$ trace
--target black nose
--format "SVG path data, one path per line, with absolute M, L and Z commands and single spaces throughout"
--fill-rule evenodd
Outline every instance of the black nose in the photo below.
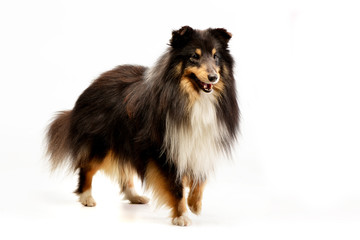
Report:
M 210 74 L 208 75 L 208 79 L 210 82 L 214 82 L 218 80 L 218 75 L 216 74 Z

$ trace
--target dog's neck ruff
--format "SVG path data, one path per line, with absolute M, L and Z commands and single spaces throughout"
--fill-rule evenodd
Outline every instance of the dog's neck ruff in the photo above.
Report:
M 165 136 L 163 148 L 167 155 L 168 160 L 176 165 L 179 179 L 186 176 L 195 181 L 205 181 L 209 174 L 213 172 L 215 165 L 224 155 L 224 150 L 223 141 L 228 134 L 226 127 L 218 118 L 216 108 L 217 102 L 216 97 L 212 94 L 201 93 L 200 98 L 195 102 L 190 111 L 189 120 L 187 123 L 180 123 L 167 114 Z

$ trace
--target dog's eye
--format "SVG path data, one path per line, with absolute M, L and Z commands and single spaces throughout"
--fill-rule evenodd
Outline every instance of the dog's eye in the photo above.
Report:
M 191 54 L 190 60 L 193 61 L 198 61 L 200 59 L 200 55 L 196 53 L 195 52 L 192 56 Z
M 213 58 L 214 58 L 216 66 L 217 65 L 219 65 L 220 58 L 218 54 L 214 54 Z

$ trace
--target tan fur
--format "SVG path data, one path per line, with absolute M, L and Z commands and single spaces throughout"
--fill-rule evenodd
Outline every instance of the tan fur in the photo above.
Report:
M 97 168 L 99 167 L 94 165 L 90 167 L 86 173 L 85 178 L 85 182 L 83 188 L 83 192 L 84 192 L 92 188 L 92 180 L 94 175 L 95 175 L 99 168 Z
M 212 50 L 212 56 L 214 56 L 216 52 L 216 49 L 214 47 Z
M 134 169 L 129 165 L 131 164 L 125 164 L 119 165 L 117 161 L 113 158 L 113 156 L 112 152 L 109 152 L 101 163 L 97 163 L 96 161 L 92 161 L 84 168 L 89 169 L 86 178 L 86 182 L 91 182 L 92 177 L 93 177 L 98 170 L 102 171 L 113 180 L 118 180 L 120 185 L 122 189 L 124 188 L 133 186 L 133 178 L 135 173 Z
M 160 171 L 159 169 L 153 161 L 150 161 L 147 168 L 145 176 L 145 180 L 146 188 L 152 190 L 153 196 L 159 205 L 166 205 L 171 208 L 172 212 L 172 219 L 183 215 L 186 211 L 186 201 L 184 196 L 181 200 L 176 199 L 170 191 L 170 187 L 167 180 Z
M 217 97 L 219 97 L 224 90 L 225 86 L 221 78 L 220 79 L 218 83 L 213 85 L 213 89 L 216 90 L 212 93 Z
M 199 55 L 200 57 L 202 54 L 202 53 L 201 49 L 197 48 L 195 51 L 195 53 Z
M 189 76 L 191 73 L 195 74 L 198 79 L 204 82 L 207 82 L 208 76 L 208 72 L 206 67 L 203 63 L 200 67 L 197 67 L 193 66 L 185 68 L 184 74 L 185 76 Z
M 131 186 L 133 182 L 133 178 L 135 174 L 135 171 L 130 164 L 125 161 L 122 162 L 126 162 L 120 165 L 119 165 L 118 161 L 114 159 L 114 156 L 112 152 L 109 152 L 103 161 L 100 167 L 100 171 L 101 170 L 112 179 L 114 180 L 118 180 L 121 190 L 124 190 L 127 186 Z
M 145 179 L 146 189 L 149 190 L 151 189 L 153 193 L 154 197 L 158 204 L 159 205 L 165 204 L 170 206 L 174 205 L 174 198 L 170 192 L 168 190 L 169 188 L 168 183 L 165 178 L 159 170 L 155 163 L 151 161 L 148 165 L 145 175 Z
M 118 161 L 115 160 L 112 152 L 109 152 L 100 164 L 96 161 L 91 161 L 88 165 L 84 167 L 85 172 L 85 182 L 82 190 L 83 192 L 79 194 L 80 198 L 84 198 L 82 194 L 88 191 L 85 197 L 87 198 L 91 197 L 91 201 L 95 203 L 91 195 L 91 191 L 92 179 L 96 172 L 100 170 L 102 171 L 112 179 L 118 181 L 121 191 L 125 194 L 125 199 L 129 200 L 132 204 L 143 204 L 148 203 L 149 199 L 147 197 L 141 196 L 137 194 L 134 188 L 134 177 L 136 174 L 136 172 L 130 164 L 126 162 L 120 165 L 119 165 Z M 87 200 L 86 199 L 82 202 L 85 206 L 84 201 L 86 204 Z
M 184 196 L 180 201 L 176 203 L 172 212 L 172 216 L 173 218 L 178 217 L 184 215 L 184 212 L 185 214 L 187 210 L 186 205 L 186 199 Z M 185 194 L 184 192 L 183 194 Z
M 203 64 L 199 66 L 201 67 L 197 67 L 193 66 L 185 68 L 184 72 L 184 76 L 188 76 L 192 73 L 195 74 L 198 79 L 203 82 L 208 82 L 208 70 L 206 65 L 204 64 Z M 219 74 L 220 68 L 216 66 L 215 69 L 217 74 Z
M 200 68 L 196 67 L 187 67 L 184 71 L 183 76 L 180 81 L 180 87 L 182 91 L 188 95 L 189 102 L 188 107 L 189 111 L 194 104 L 196 100 L 198 100 L 200 96 L 198 88 L 194 82 L 188 76 L 192 73 L 194 73 L 200 80 L 205 82 L 207 78 L 208 75 L 206 67 L 203 64 Z
M 183 93 L 187 94 L 189 100 L 188 109 L 189 110 L 199 98 L 200 96 L 198 88 L 194 82 L 188 76 L 192 73 L 194 73 L 201 81 L 206 82 L 208 77 L 208 72 L 205 65 L 201 65 L 200 68 L 196 67 L 187 67 L 184 71 L 183 76 L 180 81 L 180 89 L 181 89 Z M 220 81 L 215 84 L 213 84 L 213 89 L 216 90 L 212 93 L 217 97 L 219 97 L 224 90 L 225 86 L 223 82 L 220 77 Z M 217 70 L 216 71 L 218 75 L 220 70 L 217 66 L 215 70 Z M 216 50 L 217 49 L 213 49 L 213 54 L 215 54 Z M 225 67 L 223 71 L 228 71 Z
M 189 207 L 189 208 L 193 213 L 198 215 L 200 213 L 202 205 L 202 199 L 203 193 L 205 186 L 205 182 L 199 183 L 194 183 L 192 180 L 189 185 L 190 189 L 190 190 L 187 202 Z
M 195 87 L 193 82 L 187 77 L 183 77 L 180 82 L 180 87 L 183 92 L 188 95 L 189 102 L 188 107 L 188 111 L 192 107 L 195 102 L 200 96 L 199 92 L 198 91 Z
M 180 63 L 176 65 L 175 70 L 176 68 L 176 73 L 179 74 L 181 73 L 182 69 L 182 62 L 180 62 Z

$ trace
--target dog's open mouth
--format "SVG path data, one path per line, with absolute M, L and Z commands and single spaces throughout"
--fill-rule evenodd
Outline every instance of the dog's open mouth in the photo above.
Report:
M 193 78 L 196 83 L 199 87 L 200 89 L 207 93 L 211 93 L 213 90 L 213 85 L 215 84 L 211 84 L 203 82 L 200 80 L 194 75 L 193 74 Z
M 213 88 L 213 84 L 211 84 L 205 83 L 199 80 L 197 80 L 198 84 L 202 90 L 208 93 L 212 92 Z

